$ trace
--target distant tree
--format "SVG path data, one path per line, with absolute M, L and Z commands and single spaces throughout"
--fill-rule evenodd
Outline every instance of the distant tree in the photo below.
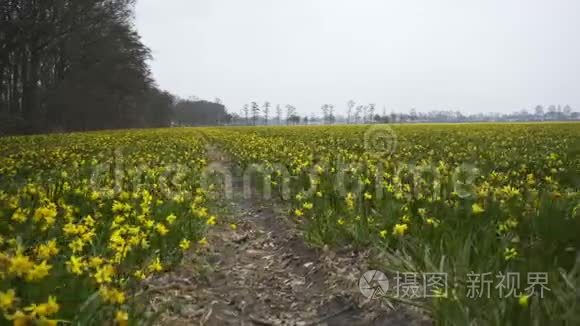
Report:
M 173 115 L 176 122 L 181 125 L 216 125 L 224 123 L 232 119 L 227 113 L 225 107 L 221 104 L 205 101 L 179 100 L 176 104 L 173 110 L 174 114 Z
M 557 109 L 555 105 L 549 105 L 547 111 L 548 111 L 545 115 L 545 117 L 549 120 L 556 120 L 557 118 Z
M 564 105 L 563 112 L 565 116 L 570 116 L 572 112 L 572 108 L 568 105 L 566 105 L 565 107 Z
M 364 106 L 362 105 L 358 105 L 355 110 L 354 118 L 355 122 L 355 123 L 359 123 L 360 118 L 363 111 Z
M 300 116 L 296 115 L 297 114 L 293 114 L 289 116 L 287 120 L 288 123 L 297 124 L 299 123 L 301 119 Z
M 238 114 L 230 114 L 226 112 L 222 118 L 222 119 L 219 124 L 221 125 L 222 124 L 229 125 L 233 123 L 235 116 L 233 116 Z
M 242 118 L 239 114 L 235 113 L 234 113 L 230 115 L 230 123 L 233 124 L 240 124 L 242 120 Z
M 277 103 L 276 110 L 276 116 L 277 124 L 279 124 L 281 123 L 282 115 L 282 109 L 280 105 L 278 104 Z
M 247 104 L 245 104 L 243 108 L 243 113 L 245 121 L 246 126 L 247 125 L 249 121 L 249 105 Z
M 309 121 L 311 124 L 316 122 L 317 121 L 316 114 L 315 116 L 314 112 L 311 112 L 310 116 Z
M 329 123 L 329 105 L 327 104 L 325 104 L 321 106 L 322 115 L 324 123 Z
M 372 103 L 368 105 L 368 114 L 370 123 L 373 123 L 375 110 L 375 104 Z
M 252 125 L 256 125 L 257 122 L 259 117 L 260 109 L 258 104 L 256 103 L 258 102 L 251 102 L 252 121 Z
M 352 111 L 356 103 L 352 100 L 349 100 L 347 103 L 347 124 L 349 124 L 351 123 L 351 119 Z
M 534 111 L 536 116 L 541 117 L 545 116 L 544 115 L 544 109 L 542 105 L 538 105 L 536 106 Z
M 271 105 L 268 101 L 266 101 L 263 106 L 263 110 L 264 114 L 265 124 L 268 125 L 269 118 L 269 114 Z
M 360 114 L 362 118 L 362 122 L 364 125 L 367 121 L 367 116 L 368 106 L 366 105 L 362 105 L 361 108 L 361 112 Z
M 410 113 L 410 119 L 413 121 L 417 120 L 417 112 L 415 108 L 411 108 Z
M 329 123 L 332 124 L 335 122 L 336 118 L 334 114 L 334 105 L 330 104 L 328 105 L 329 119 Z
M 294 106 L 290 105 L 286 105 L 286 122 L 287 124 L 291 122 L 291 118 L 296 116 L 296 109 Z M 294 119 L 295 121 L 295 118 Z

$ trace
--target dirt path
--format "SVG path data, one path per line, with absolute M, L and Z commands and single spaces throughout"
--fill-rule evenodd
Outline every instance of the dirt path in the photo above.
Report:
M 156 280 L 152 286 L 159 289 L 152 303 L 152 308 L 168 307 L 159 320 L 159 325 L 402 325 L 417 324 L 409 314 L 402 311 L 389 311 L 376 300 L 368 301 L 358 291 L 358 279 L 363 272 L 369 269 L 364 254 L 345 253 L 339 254 L 331 251 L 310 248 L 304 244 L 299 228 L 270 202 L 243 199 L 241 178 L 234 176 L 233 189 L 233 199 L 228 205 L 229 215 L 211 230 L 208 236 L 209 247 L 204 253 L 191 253 L 179 269 Z M 227 163 L 227 159 L 218 151 L 213 149 L 211 160 Z

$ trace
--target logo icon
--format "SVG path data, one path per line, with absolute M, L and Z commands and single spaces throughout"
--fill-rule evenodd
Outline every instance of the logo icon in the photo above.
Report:
M 474 185 L 475 181 L 479 175 L 479 170 L 475 165 L 464 163 L 456 168 L 452 176 L 454 185 L 454 190 L 460 198 L 471 198 L 474 194 Z
M 389 282 L 386 276 L 382 271 L 371 270 L 364 273 L 359 280 L 359 290 L 366 298 L 373 299 L 379 298 L 384 296 L 388 290 L 389 286 Z
M 397 137 L 393 129 L 388 125 L 374 125 L 365 131 L 364 136 L 364 142 L 365 150 L 376 155 L 392 155 L 396 151 L 397 147 Z

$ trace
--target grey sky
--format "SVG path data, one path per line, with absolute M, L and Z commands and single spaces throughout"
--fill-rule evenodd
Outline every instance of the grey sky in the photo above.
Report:
M 322 103 L 334 103 L 340 112 L 344 112 L 347 100 L 352 99 L 359 103 L 376 103 L 379 113 L 386 106 L 388 113 L 392 110 L 402 112 L 414 107 L 419 111 L 438 109 L 458 109 L 466 113 L 483 112 L 509 112 L 532 107 L 538 104 L 569 104 L 576 110 L 580 110 L 580 1 L 572 0 L 309 0 L 137 0 L 137 27 L 145 42 L 154 51 L 153 72 L 159 86 L 183 97 L 196 96 L 208 99 L 220 97 L 229 110 L 238 113 L 243 104 L 253 101 L 296 105 L 301 115 L 313 111 L 319 114 Z

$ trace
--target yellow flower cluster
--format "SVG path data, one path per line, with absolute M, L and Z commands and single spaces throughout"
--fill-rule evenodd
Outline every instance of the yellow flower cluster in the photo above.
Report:
M 58 320 L 69 323 L 81 323 L 89 315 L 95 324 L 109 324 L 114 320 L 120 325 L 126 325 L 133 314 L 132 294 L 139 291 L 141 281 L 176 264 L 192 244 L 208 245 L 203 235 L 206 229 L 217 222 L 217 216 L 210 214 L 208 192 L 201 188 L 201 173 L 206 164 L 204 142 L 198 131 L 145 130 L 8 138 L 0 138 L 0 325 L 10 320 L 15 325 L 56 325 Z M 169 174 L 177 176 L 170 182 L 166 181 Z
M 561 269 L 570 271 L 580 247 L 578 173 L 580 165 L 580 128 L 578 123 L 539 123 L 535 124 L 404 125 L 389 127 L 396 136 L 377 140 L 397 143 L 382 147 L 395 149 L 388 153 L 374 152 L 369 126 L 332 126 L 209 128 L 204 131 L 212 141 L 224 148 L 238 164 L 245 168 L 260 166 L 262 173 L 256 176 L 255 184 L 266 190 L 267 185 L 291 204 L 290 214 L 305 228 L 307 239 L 319 245 L 373 246 L 380 250 L 398 252 L 402 249 L 417 254 L 416 266 L 424 266 L 428 254 L 456 268 L 459 263 L 464 270 L 490 268 L 479 272 L 528 272 L 530 267 L 559 275 Z M 526 306 L 529 296 L 522 295 L 519 300 L 519 306 Z M 460 307 L 460 311 L 480 309 Z M 457 284 L 465 284 L 465 280 L 457 280 Z
M 483 266 L 499 271 L 527 272 L 530 267 L 557 275 L 573 266 L 580 243 L 578 178 L 580 129 L 576 123 L 538 124 L 404 125 L 391 128 L 397 137 L 387 139 L 392 152 L 375 152 L 365 126 L 261 127 L 138 130 L 24 137 L 0 138 L 0 317 L 18 324 L 55 324 L 58 319 L 77 324 L 90 315 L 96 324 L 126 324 L 138 315 L 131 310 L 131 300 L 141 281 L 176 264 L 188 248 L 209 246 L 204 231 L 221 220 L 210 210 L 213 187 L 202 188 L 201 179 L 208 161 L 205 155 L 206 141 L 220 145 L 240 167 L 252 169 L 253 183 L 265 196 L 271 192 L 289 203 L 289 213 L 305 230 L 307 239 L 317 244 L 356 245 L 394 252 L 411 247 L 418 265 L 425 265 L 426 252 L 431 258 L 465 270 Z M 513 302 L 516 307 L 527 307 L 530 296 L 523 294 Z M 453 302 L 461 302 L 461 289 L 453 289 Z M 479 309 L 461 307 L 460 311 L 475 311 Z M 555 311 L 560 302 L 545 310 Z

